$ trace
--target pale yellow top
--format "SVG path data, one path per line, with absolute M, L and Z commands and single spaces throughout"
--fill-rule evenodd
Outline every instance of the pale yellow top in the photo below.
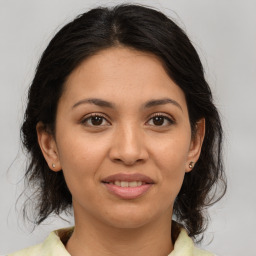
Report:
M 61 240 L 62 234 L 67 232 L 72 233 L 72 228 L 68 229 L 64 229 L 55 231 L 50 233 L 50 234 L 43 243 L 30 247 L 9 255 L 10 256 L 71 256 L 65 248 L 64 244 Z M 191 238 L 189 237 L 184 229 L 182 228 L 174 245 L 174 250 L 167 256 L 215 256 L 212 253 L 196 248 Z

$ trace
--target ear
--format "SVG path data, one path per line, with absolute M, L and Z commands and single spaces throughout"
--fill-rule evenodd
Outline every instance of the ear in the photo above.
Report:
M 47 131 L 47 129 L 45 125 L 41 122 L 38 122 L 36 126 L 38 142 L 45 159 L 48 164 L 48 165 L 51 170 L 56 172 L 61 170 L 62 169 L 60 164 L 57 147 L 56 144 L 54 137 L 50 131 Z
M 190 172 L 193 168 L 199 158 L 201 151 L 202 146 L 205 134 L 205 118 L 201 119 L 196 123 L 195 131 L 193 135 L 192 136 L 188 157 L 186 165 L 186 172 Z

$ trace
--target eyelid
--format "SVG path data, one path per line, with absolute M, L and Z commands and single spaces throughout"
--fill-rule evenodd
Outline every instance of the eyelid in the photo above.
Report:
M 153 114 L 152 114 L 146 119 L 149 120 L 145 123 L 148 123 L 152 118 L 160 116 L 161 117 L 163 117 L 168 120 L 170 126 L 171 125 L 176 123 L 176 120 L 169 114 L 167 114 L 162 112 L 158 112 Z M 111 122 L 109 121 L 109 117 L 102 113 L 96 112 L 85 115 L 80 122 L 83 124 L 85 124 L 87 120 L 91 118 L 92 117 L 98 116 L 104 118 L 104 119 L 108 124 L 109 125 L 111 125 Z M 98 126 L 89 125 L 88 126 L 92 127 L 96 127 Z M 99 125 L 98 127 L 105 126 L 107 125 Z M 163 127 L 167 126 L 165 125 L 166 126 L 161 126 Z M 159 127 L 161 127 L 160 125 Z
M 149 116 L 148 121 L 145 123 L 148 123 L 152 118 L 160 116 L 161 117 L 163 117 L 167 119 L 170 123 L 169 125 L 175 124 L 176 122 L 175 118 L 174 118 L 169 114 L 167 114 L 162 112 L 159 112 L 155 113 Z M 160 125 L 159 127 L 161 127 Z M 164 127 L 163 125 L 162 127 Z
M 84 116 L 83 117 L 80 122 L 83 124 L 85 124 L 87 120 L 91 118 L 91 117 L 95 117 L 96 116 L 104 118 L 105 120 L 108 124 L 109 125 L 111 124 L 109 120 L 108 120 L 109 118 L 104 114 L 97 112 L 93 112 L 95 113 L 91 113 Z M 101 125 L 97 126 L 87 125 L 90 127 L 99 127 L 104 126 L 106 125 Z

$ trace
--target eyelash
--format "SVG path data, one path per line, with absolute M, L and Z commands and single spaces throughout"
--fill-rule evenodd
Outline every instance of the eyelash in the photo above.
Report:
M 154 113 L 147 122 L 148 124 L 149 122 L 149 121 L 156 117 L 163 117 L 165 122 L 167 119 L 168 125 L 153 125 L 151 126 L 160 127 L 164 127 L 169 126 L 175 124 L 175 120 L 168 115 L 161 113 Z M 98 117 L 103 118 L 110 126 L 110 122 L 108 122 L 106 117 L 103 115 L 99 113 L 93 113 L 83 119 L 81 122 L 83 125 L 91 127 L 98 127 L 102 126 L 102 124 L 98 125 L 94 125 L 90 124 L 91 125 L 86 125 L 87 121 L 94 117 Z
M 103 115 L 99 113 L 95 113 L 91 114 L 83 119 L 81 122 L 83 125 L 86 125 L 86 122 L 94 117 L 100 117 L 104 119 L 105 121 L 109 123 L 107 120 L 107 118 Z M 89 125 L 91 127 L 97 127 L 97 126 L 97 125 Z M 98 125 L 98 126 L 101 126 L 103 125 Z
M 155 113 L 154 115 L 153 113 L 153 117 L 152 115 L 147 123 L 151 120 L 153 120 L 153 118 L 157 117 L 161 117 L 165 119 L 164 121 L 168 120 L 166 121 L 168 121 L 168 125 L 163 125 L 159 126 L 155 125 L 153 126 L 160 127 L 164 127 L 169 126 L 175 124 L 175 120 L 168 115 L 161 113 Z

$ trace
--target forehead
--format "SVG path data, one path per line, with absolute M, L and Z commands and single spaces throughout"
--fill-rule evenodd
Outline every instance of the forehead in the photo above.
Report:
M 82 97 L 101 97 L 107 100 L 121 103 L 126 102 L 139 102 L 146 101 L 153 98 L 161 98 L 169 96 L 169 97 L 176 98 L 181 104 L 186 105 L 184 94 L 180 88 L 174 83 L 167 73 L 160 59 L 156 56 L 150 53 L 140 51 L 124 47 L 116 47 L 103 50 L 86 59 L 71 73 L 66 82 L 63 98 L 67 99 L 78 100 Z

